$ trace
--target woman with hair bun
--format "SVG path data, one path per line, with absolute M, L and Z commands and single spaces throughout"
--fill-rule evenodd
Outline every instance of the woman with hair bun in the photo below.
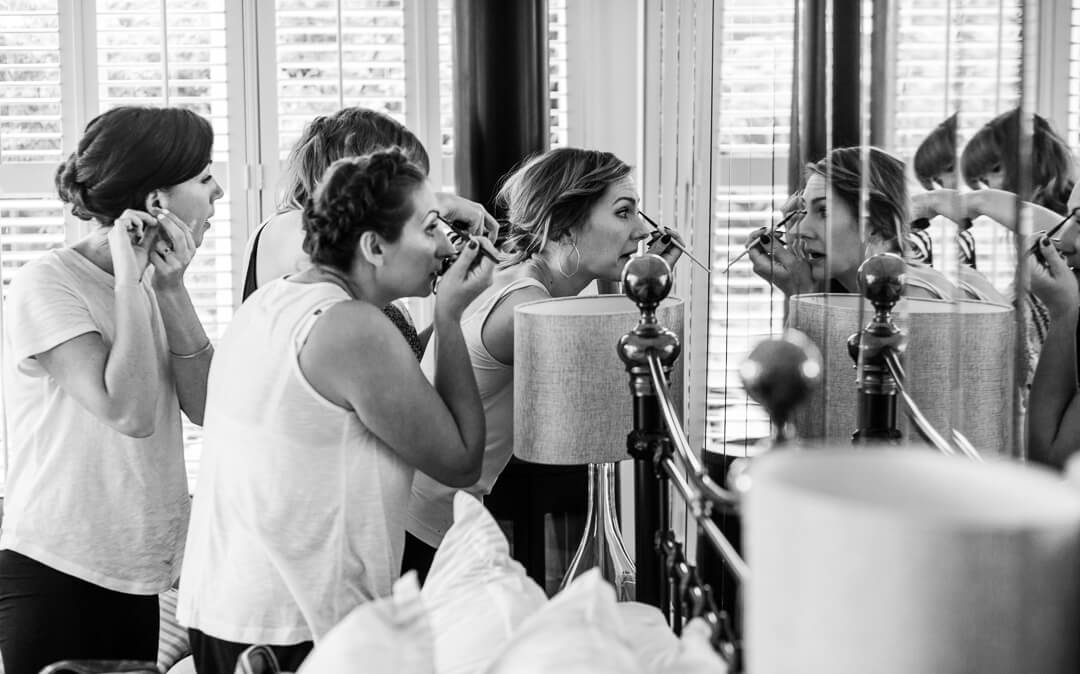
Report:
M 487 240 L 476 236 L 442 277 L 434 312 L 439 345 L 431 385 L 411 350 L 381 309 L 396 298 L 428 295 L 434 278 L 456 251 L 443 233 L 442 215 L 423 171 L 396 149 L 334 162 L 303 210 L 304 244 L 312 266 L 262 288 L 238 309 L 220 345 L 210 375 L 202 470 L 195 498 L 178 605 L 178 619 L 188 627 L 198 672 L 233 672 L 239 654 L 250 644 L 270 644 L 284 670 L 295 671 L 316 640 L 360 603 L 388 595 L 400 569 L 408 498 L 414 470 L 421 470 L 452 486 L 467 487 L 478 479 L 485 434 L 484 416 L 460 326 L 462 310 L 490 283 L 493 263 L 479 256 L 482 245 L 492 257 L 495 250 Z
M 213 350 L 184 285 L 184 273 L 202 239 L 222 190 L 210 172 L 213 132 L 208 121 L 187 109 L 120 107 L 101 114 L 88 124 L 75 152 L 57 169 L 57 191 L 74 215 L 97 226 L 73 245 L 51 251 L 22 267 L 12 280 L 5 304 L 3 386 L 8 409 L 9 455 L 5 509 L 0 545 L 0 649 L 6 674 L 32 673 L 60 659 L 157 659 L 159 594 L 171 587 L 178 577 L 189 511 L 180 411 L 199 424 L 204 416 L 206 379 Z
M 511 228 L 506 246 L 511 257 L 500 265 L 490 288 L 477 298 L 464 313 L 462 328 L 483 403 L 488 429 L 481 477 L 465 490 L 480 499 L 490 491 L 512 455 L 513 431 L 514 308 L 525 302 L 577 295 L 595 280 L 618 281 L 625 263 L 636 250 L 638 242 L 655 232 L 638 215 L 639 198 L 630 167 L 612 153 L 563 147 L 531 159 L 507 178 L 496 199 L 506 209 Z M 451 523 L 454 487 L 427 472 L 416 474 L 409 510 L 405 566 L 425 576 L 437 547 Z M 679 238 L 672 232 L 654 242 L 653 252 L 661 252 L 673 265 L 681 252 L 667 237 Z M 430 360 L 430 348 L 425 357 L 425 367 Z

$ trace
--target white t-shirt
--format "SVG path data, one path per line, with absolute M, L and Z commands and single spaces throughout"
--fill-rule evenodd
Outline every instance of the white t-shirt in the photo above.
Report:
M 203 453 L 176 615 L 181 623 L 219 639 L 242 643 L 286 645 L 320 638 L 360 603 L 389 595 L 399 573 L 404 541 L 404 519 L 413 469 L 360 422 L 356 414 L 325 399 L 308 382 L 299 366 L 298 355 L 313 325 L 327 308 L 349 298 L 341 288 L 329 283 L 301 284 L 285 278 L 264 285 L 239 308 L 215 353 L 209 379 Z
M 142 286 L 151 310 L 159 373 L 163 386 L 158 395 L 154 434 L 147 438 L 131 438 L 109 427 L 64 391 L 33 357 L 80 335 L 96 331 L 108 347 L 115 336 L 114 278 L 71 248 L 53 250 L 24 266 L 12 280 L 5 303 L 3 385 L 8 412 L 9 461 L 0 548 L 14 550 L 57 570 L 115 591 L 137 594 L 156 594 L 168 589 L 178 576 L 189 511 L 179 405 L 171 372 L 163 322 L 147 275 Z
M 482 335 L 484 325 L 501 300 L 514 291 L 527 287 L 535 287 L 546 290 L 540 281 L 524 276 L 500 288 L 490 288 L 476 298 L 464 314 L 461 325 L 485 414 L 486 434 L 481 476 L 477 482 L 464 490 L 481 500 L 489 493 L 512 456 L 514 435 L 513 380 L 513 366 L 499 361 L 486 349 Z M 414 477 L 408 515 L 407 531 L 431 547 L 438 547 L 453 522 L 453 498 L 457 489 L 445 485 L 420 471 Z M 430 380 L 434 380 L 434 368 L 437 339 L 435 334 L 422 362 L 422 368 Z

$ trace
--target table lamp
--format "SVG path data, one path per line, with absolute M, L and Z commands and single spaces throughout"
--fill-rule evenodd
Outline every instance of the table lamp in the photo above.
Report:
M 628 458 L 626 437 L 633 424 L 633 400 L 629 391 L 625 367 L 617 353 L 618 340 L 637 324 L 641 315 L 636 305 L 623 295 L 600 295 L 552 299 L 521 305 L 515 309 L 514 388 L 514 453 L 520 459 L 536 463 L 562 465 L 588 464 L 589 490 L 585 532 L 561 585 L 591 568 L 599 566 L 603 577 L 614 585 L 619 600 L 632 600 L 635 595 L 635 568 L 623 545 L 615 510 L 615 463 Z M 683 301 L 668 297 L 657 310 L 659 322 L 683 337 Z M 682 358 L 673 366 L 670 386 L 678 410 L 682 405 Z
M 1011 455 L 1016 441 L 1013 421 L 1015 316 L 1011 307 L 982 302 L 906 298 L 897 303 L 894 313 L 895 324 L 904 332 L 906 344 L 903 356 L 907 387 L 918 407 L 940 433 L 955 427 L 986 455 Z M 858 426 L 856 373 L 846 340 L 875 314 L 869 303 L 856 294 L 805 294 L 791 297 L 788 326 L 802 331 L 822 350 L 825 383 L 796 410 L 794 421 L 799 437 L 804 439 L 849 440 Z M 909 441 L 919 436 L 902 411 L 898 413 L 897 426 Z

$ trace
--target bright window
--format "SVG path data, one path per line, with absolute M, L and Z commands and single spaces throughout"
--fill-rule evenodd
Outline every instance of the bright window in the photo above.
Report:
M 52 183 L 57 165 L 72 149 L 89 119 L 117 105 L 179 106 L 195 110 L 211 121 L 215 132 L 214 173 L 225 190 L 204 243 L 187 274 L 188 288 L 211 339 L 220 338 L 236 305 L 244 242 L 276 204 L 281 165 L 307 120 L 352 105 L 381 109 L 419 132 L 435 162 L 441 161 L 443 189 L 453 189 L 452 0 L 274 0 L 0 0 L 0 247 L 0 278 L 4 287 L 20 265 L 85 233 L 88 224 L 65 218 Z M 551 0 L 552 143 L 565 142 L 565 0 Z M 194 485 L 201 443 L 199 429 L 188 424 L 185 428 L 189 473 Z M 433 26 L 428 46 L 422 27 Z

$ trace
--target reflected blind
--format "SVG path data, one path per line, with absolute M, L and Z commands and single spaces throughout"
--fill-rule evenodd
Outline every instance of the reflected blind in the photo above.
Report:
M 735 443 L 768 435 L 768 418 L 764 411 L 746 397 L 738 376 L 738 366 L 757 342 L 782 328 L 783 295 L 753 274 L 747 257 L 735 264 L 727 275 L 719 273 L 729 259 L 739 254 L 750 231 L 772 223 L 787 197 L 786 175 L 790 141 L 795 22 L 795 0 L 728 0 L 722 4 L 719 65 L 717 128 L 713 157 L 716 171 L 712 258 L 714 271 L 709 311 L 706 432 L 706 443 L 716 451 L 725 443 Z

